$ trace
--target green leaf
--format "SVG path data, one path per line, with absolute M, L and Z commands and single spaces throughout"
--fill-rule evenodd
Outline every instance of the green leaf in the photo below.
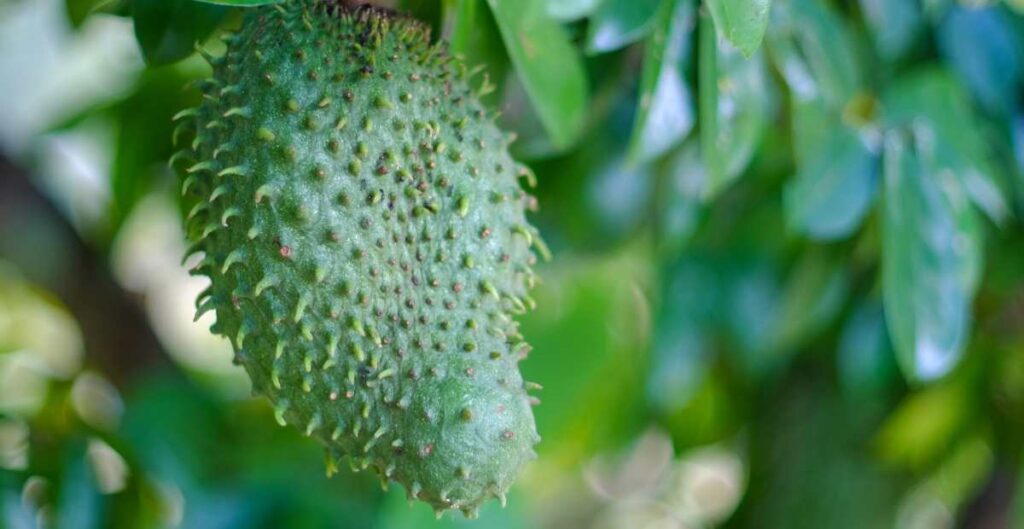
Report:
M 771 110 L 770 88 L 762 54 L 756 53 L 749 59 L 744 58 L 740 52 L 727 42 L 717 37 L 710 18 L 704 14 L 700 20 L 698 60 L 698 101 L 700 124 L 701 154 L 708 172 L 708 181 L 705 191 L 705 198 L 711 198 L 735 180 L 746 168 L 759 144 Z
M 973 386 L 960 379 L 952 379 L 917 391 L 906 396 L 879 427 L 875 442 L 880 458 L 887 463 L 916 470 L 922 470 L 931 467 L 947 452 L 955 439 L 974 420 L 975 392 Z
M 665 273 L 663 299 L 659 312 L 653 338 L 651 369 L 647 383 L 648 400 L 662 413 L 671 413 L 683 408 L 695 394 L 707 373 L 713 350 L 709 334 L 711 320 L 719 299 L 718 295 L 716 270 L 705 261 L 689 258 L 674 265 Z
M 775 316 L 777 326 L 773 338 L 768 344 L 771 349 L 782 353 L 793 351 L 830 325 L 838 315 L 846 300 L 850 291 L 848 273 L 841 261 L 823 252 L 812 250 L 804 252 L 799 261 L 792 266 L 781 294 Z
M 59 480 L 60 488 L 57 494 L 54 516 L 55 526 L 70 529 L 98 529 L 103 526 L 103 513 L 108 508 L 104 495 L 98 490 L 95 471 L 89 461 L 86 443 L 84 440 L 76 439 L 65 448 L 62 464 L 58 467 L 62 473 Z
M 198 2 L 211 4 L 228 6 L 249 7 L 265 5 L 283 2 L 285 0 L 193 0 Z
M 206 39 L 225 17 L 229 8 L 186 0 L 134 0 L 133 11 L 136 38 L 141 46 L 146 62 L 151 65 L 167 64 L 180 60 L 192 54 L 196 43 Z
M 573 21 L 590 15 L 600 4 L 600 0 L 547 0 L 547 12 L 554 19 L 562 21 Z
M 758 49 L 764 37 L 768 22 L 771 0 L 706 0 L 705 4 L 708 8 L 718 30 L 720 36 L 728 40 L 748 58 Z
M 395 8 L 402 12 L 406 13 L 436 29 L 440 29 L 442 15 L 441 2 L 434 0 L 398 0 Z
M 590 54 L 604 53 L 618 49 L 644 38 L 653 25 L 655 17 L 663 0 L 604 0 L 601 5 L 591 18 L 586 39 L 586 49 Z
M 589 95 L 586 76 L 581 58 L 558 23 L 549 18 L 540 0 L 525 0 L 515 3 L 499 0 L 488 0 L 507 50 L 532 104 L 552 141 L 557 148 L 563 149 L 569 147 L 579 135 L 586 115 Z
M 690 38 L 695 24 L 694 7 L 691 0 L 671 0 L 664 3 L 658 16 L 658 23 L 647 41 L 640 94 L 630 149 L 630 160 L 636 162 L 644 162 L 656 158 L 681 141 L 692 129 L 694 122 L 694 114 L 692 98 L 683 70 L 689 51 Z
M 92 12 L 99 0 L 65 0 L 65 8 L 67 15 L 72 27 L 76 28 L 80 27 L 85 20 Z
M 171 176 L 165 163 L 175 151 L 168 140 L 173 134 L 174 127 L 173 116 L 182 109 L 196 105 L 200 102 L 195 94 L 181 89 L 195 74 L 178 67 L 145 70 L 128 97 L 114 105 L 111 109 L 117 126 L 113 164 L 111 168 L 112 226 L 114 235 L 139 201 L 150 191 L 161 176 Z
M 852 399 L 862 399 L 867 396 L 876 396 L 882 394 L 896 377 L 897 371 L 885 325 L 884 313 L 880 302 L 873 300 L 860 302 L 843 326 L 839 340 L 837 351 L 837 372 L 840 385 L 844 393 Z
M 79 28 L 90 15 L 97 13 L 105 13 L 123 16 L 127 15 L 130 11 L 129 0 L 65 0 L 65 9 L 69 21 L 73 28 Z
M 771 54 L 791 89 L 803 98 L 821 97 L 833 108 L 842 110 L 848 102 L 862 87 L 861 70 L 852 37 L 843 21 L 835 11 L 818 0 L 779 0 L 772 10 L 772 22 L 768 37 L 768 46 Z
M 501 93 L 496 88 L 504 85 L 508 69 L 508 62 L 499 31 L 483 0 L 445 0 L 443 5 L 444 9 L 444 30 L 452 53 L 462 57 L 470 67 L 486 66 L 480 86 L 485 101 L 493 106 L 498 106 Z
M 522 318 L 522 331 L 538 350 L 559 350 L 559 355 L 535 355 L 522 364 L 523 377 L 545 387 L 544 404 L 534 409 L 538 430 L 545 432 L 545 442 L 537 447 L 542 455 L 559 456 L 548 459 L 553 467 L 579 462 L 594 453 L 596 447 L 607 446 L 633 429 L 646 427 L 647 422 L 636 415 L 637 407 L 643 397 L 643 384 L 647 374 L 648 322 L 635 316 L 650 310 L 646 300 L 636 294 L 636 288 L 650 288 L 645 279 L 647 262 L 635 252 L 586 257 L 569 253 L 562 255 L 543 271 L 546 279 L 532 294 L 537 300 L 537 309 Z M 548 467 L 548 471 L 568 469 Z M 595 327 L 595 322 L 609 322 Z
M 803 147 L 803 156 L 797 155 L 797 175 L 787 183 L 785 191 L 785 214 L 790 228 L 816 239 L 828 240 L 846 237 L 857 229 L 870 206 L 875 193 L 877 177 L 876 158 L 859 134 L 836 119 L 820 119 L 829 113 L 821 101 L 807 102 L 793 101 L 794 143 L 803 138 L 813 138 L 813 148 Z M 810 119 L 800 119 L 804 115 L 810 115 Z
M 937 30 L 939 48 L 948 63 L 980 103 L 992 113 L 1003 115 L 1016 109 L 1019 104 L 1020 89 L 1024 78 L 1024 40 L 1014 22 L 1013 17 L 1007 16 L 1006 11 L 997 7 L 973 8 L 954 6 L 943 19 Z
M 980 234 L 965 196 L 955 177 L 939 171 L 921 150 L 894 131 L 885 137 L 882 284 L 886 317 L 901 369 L 909 379 L 920 381 L 933 380 L 948 373 L 960 358 L 968 338 L 970 304 L 980 267 Z
M 860 5 L 876 47 L 882 56 L 889 60 L 897 60 L 906 54 L 916 42 L 924 29 L 924 19 L 921 7 L 917 0 L 860 0 Z
M 936 162 L 942 170 L 948 170 L 957 176 L 972 201 L 997 224 L 1005 222 L 1009 217 L 1009 208 L 1003 191 L 997 183 L 996 173 L 992 168 L 987 145 L 977 131 L 982 130 L 973 114 L 969 98 L 958 82 L 945 71 L 937 69 L 925 69 L 904 76 L 897 82 L 890 85 L 883 95 L 884 121 L 890 128 L 912 124 L 920 130 L 927 130 L 933 139 Z
M 707 177 L 707 173 L 700 157 L 698 141 L 689 140 L 669 158 L 665 184 L 656 197 L 658 210 L 657 239 L 660 254 L 667 259 L 672 259 L 680 253 L 694 234 L 704 208 L 703 195 Z

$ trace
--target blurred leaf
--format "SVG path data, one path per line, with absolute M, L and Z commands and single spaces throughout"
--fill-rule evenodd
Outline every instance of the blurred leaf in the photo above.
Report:
M 926 381 L 943 376 L 957 363 L 967 342 L 969 323 L 969 309 L 973 292 L 974 278 L 978 269 L 980 236 L 974 228 L 972 213 L 955 179 L 938 172 L 896 133 L 890 133 L 885 140 L 882 282 L 886 316 L 901 368 L 908 379 Z
M 876 421 L 863 413 L 863 409 L 840 398 L 826 382 L 828 376 L 818 369 L 796 371 L 778 385 L 779 389 L 766 394 L 760 392 L 751 400 L 753 420 L 746 431 L 752 441 L 749 450 L 750 471 L 748 489 L 739 512 L 730 520 L 729 527 L 805 529 L 853 529 L 903 527 L 896 523 L 899 500 L 907 485 L 905 478 L 884 468 L 862 448 Z
M 505 130 L 513 132 L 518 138 L 510 147 L 512 154 L 519 159 L 534 161 L 551 158 L 558 155 L 560 151 L 553 143 L 533 104 L 520 76 L 514 68 L 508 68 L 504 89 L 497 107 L 502 110 L 498 119 L 499 125 Z
M 1010 129 L 1013 157 L 1016 163 L 1016 178 L 1014 178 L 1017 192 L 1018 216 L 1024 217 L 1024 114 L 1018 113 L 1012 117 Z
M 590 15 L 600 4 L 602 0 L 547 0 L 547 11 L 552 18 L 562 21 L 570 21 L 579 19 Z
M 92 12 L 94 8 L 101 0 L 65 0 L 65 8 L 67 15 L 72 27 L 76 28 L 80 27 L 85 20 Z
M 397 9 L 408 14 L 434 28 L 440 29 L 442 22 L 442 2 L 435 0 L 397 0 L 396 5 Z M 440 34 L 435 33 L 435 38 Z
M 672 413 L 686 406 L 699 388 L 706 374 L 711 349 L 710 341 L 699 326 L 684 320 L 669 319 L 659 325 L 652 354 L 652 364 L 647 385 L 648 397 L 656 409 L 664 413 Z M 663 318 L 674 318 L 678 316 L 668 312 Z
M 234 6 L 245 7 L 266 5 L 275 3 L 279 3 L 286 0 L 193 0 L 195 1 L 204 3 L 228 6 Z
M 543 207 L 534 218 L 542 227 L 548 241 L 557 252 L 559 247 L 567 246 L 580 250 L 607 250 L 620 245 L 634 235 L 650 218 L 652 200 L 655 190 L 655 172 L 649 164 L 640 165 L 628 163 L 625 148 L 630 128 L 634 98 L 628 93 L 623 92 L 618 106 L 607 121 L 598 126 L 588 128 L 587 135 L 581 139 L 579 148 L 562 157 L 534 162 L 533 167 L 543 184 L 537 190 L 540 204 L 558 205 L 554 208 Z
M 836 120 L 818 118 L 828 112 L 819 100 L 811 102 L 793 101 L 795 144 L 806 137 L 818 145 L 801 149 L 803 156 L 797 156 L 798 164 L 797 175 L 786 184 L 785 199 L 787 222 L 790 228 L 816 239 L 828 240 L 846 237 L 858 228 L 874 197 L 877 183 L 877 159 L 856 132 Z M 802 115 L 810 115 L 812 119 L 802 119 Z
M 586 48 L 588 52 L 593 54 L 609 52 L 615 50 L 642 39 L 650 30 L 659 10 L 659 5 L 671 0 L 602 0 L 601 5 L 591 17 L 586 40 Z
M 762 54 L 758 53 L 746 60 L 738 50 L 717 37 L 708 16 L 702 16 L 699 34 L 700 44 L 698 52 L 700 136 L 702 158 L 708 171 L 708 183 L 705 189 L 705 198 L 712 198 L 737 178 L 747 167 L 761 139 L 771 111 L 770 91 Z
M 760 45 L 763 39 L 768 22 L 771 0 L 706 0 L 706 5 L 709 10 L 721 37 L 726 39 L 739 49 L 746 58 L 750 58 Z
M 628 437 L 644 423 L 635 411 L 642 402 L 651 308 L 641 293 L 647 282 L 645 262 L 636 251 L 599 258 L 585 258 L 564 254 L 543 272 L 545 280 L 535 292 L 538 309 L 522 318 L 522 331 L 538 352 L 520 365 L 525 379 L 540 383 L 545 389 L 539 394 L 542 404 L 534 408 L 538 429 L 545 439 L 537 448 L 549 461 L 548 471 L 563 471 L 566 464 L 577 464 L 600 448 L 614 446 Z
M 819 96 L 833 108 L 841 110 L 862 85 L 859 63 L 849 30 L 835 11 L 820 0 L 778 0 L 772 10 L 772 20 L 768 38 L 773 56 L 791 89 L 803 98 Z
M 690 39 L 695 25 L 694 8 L 692 0 L 668 0 L 661 5 L 653 33 L 647 38 L 640 95 L 630 149 L 630 160 L 638 162 L 645 162 L 658 157 L 685 137 L 693 127 L 694 117 L 692 98 L 684 73 L 685 63 L 689 55 Z
M 135 23 L 135 34 L 147 63 L 151 65 L 167 64 L 184 58 L 192 54 L 197 43 L 206 39 L 224 18 L 228 12 L 227 8 L 188 0 L 133 0 L 133 16 Z
M 198 104 L 198 96 L 181 88 L 190 78 L 189 73 L 177 68 L 146 69 L 129 96 L 112 108 L 112 117 L 116 120 L 117 130 L 113 164 L 111 171 L 111 187 L 113 199 L 112 226 L 114 235 L 136 205 L 153 187 L 160 175 L 170 175 L 165 164 L 174 151 L 170 141 L 175 125 L 171 119 L 179 110 Z
M 665 274 L 663 298 L 657 319 L 653 343 L 651 367 L 647 383 L 648 398 L 657 410 L 665 414 L 671 414 L 685 407 L 702 384 L 713 352 L 711 338 L 707 331 L 713 329 L 714 318 L 718 310 L 718 272 L 702 259 L 686 259 L 671 267 Z
M 588 90 L 586 77 L 581 59 L 560 25 L 548 17 L 541 0 L 525 0 L 513 3 L 496 0 L 488 0 L 510 57 L 537 112 L 554 145 L 558 148 L 566 148 L 574 142 L 581 130 L 588 106 Z
M 719 286 L 724 303 L 720 313 L 735 347 L 730 351 L 745 374 L 755 380 L 777 375 L 784 370 L 802 347 L 830 325 L 838 315 L 849 293 L 849 279 L 847 271 L 838 260 L 821 251 L 803 253 L 798 261 L 784 273 L 778 263 L 764 255 L 744 258 L 742 250 L 736 250 L 739 255 L 728 255 L 721 265 L 724 283 Z
M 131 0 L 65 0 L 65 10 L 69 20 L 73 28 L 79 28 L 91 14 L 102 13 L 112 14 L 120 16 L 129 16 L 131 11 Z
M 1020 89 L 1024 76 L 1024 38 L 1017 32 L 1003 10 L 997 7 L 973 8 L 954 6 L 939 25 L 937 32 L 939 47 L 947 61 L 982 105 L 991 112 L 1001 114 L 1011 112 L 1020 106 Z
M 486 66 L 480 88 L 487 87 L 490 93 L 483 93 L 483 99 L 492 106 L 499 107 L 501 91 L 496 88 L 504 86 L 508 69 L 508 59 L 503 47 L 500 33 L 491 14 L 486 7 L 484 0 L 444 0 L 445 33 L 450 44 L 450 49 L 452 53 L 463 57 L 468 65 L 472 67 L 479 65 Z
M 883 57 L 891 61 L 899 59 L 905 55 L 913 46 L 924 29 L 924 22 L 922 10 L 918 0 L 860 0 L 860 6 L 875 42 L 875 46 Z
M 888 127 L 914 125 L 917 130 L 928 130 L 929 144 L 933 147 L 935 160 L 941 171 L 951 171 L 960 181 L 972 201 L 996 223 L 1003 223 L 1009 215 L 1009 208 L 990 164 L 987 146 L 978 134 L 980 128 L 971 110 L 971 105 L 961 87 L 950 75 L 939 69 L 924 69 L 904 76 L 897 82 L 889 86 L 883 95 L 883 109 Z
M 876 438 L 877 447 L 883 460 L 916 469 L 921 469 L 933 463 L 949 450 L 969 419 L 973 404 L 973 400 L 969 387 L 960 380 L 950 381 L 927 387 L 907 396 L 889 416 L 881 426 Z
M 661 421 L 670 432 L 677 451 L 691 447 L 726 441 L 736 434 L 744 425 L 744 398 L 736 391 L 734 380 L 708 369 L 706 373 L 702 373 L 698 383 L 682 407 L 665 410 Z
M 658 236 L 659 250 L 663 258 L 671 259 L 679 253 L 697 229 L 700 215 L 704 207 L 702 198 L 707 178 L 707 173 L 700 158 L 699 143 L 691 140 L 686 142 L 670 159 L 666 170 L 664 186 L 656 196 L 658 209 Z
M 873 301 L 863 301 L 855 309 L 844 325 L 839 340 L 837 351 L 837 370 L 840 386 L 845 394 L 854 400 L 863 399 L 868 396 L 879 396 L 890 386 L 895 377 L 897 369 L 890 344 L 881 303 Z
M 989 481 L 994 464 L 994 459 L 991 443 L 984 434 L 976 433 L 957 443 L 948 457 L 944 458 L 936 470 L 928 477 L 923 486 L 954 511 L 976 498 Z
M 56 527 L 63 529 L 99 529 L 104 526 L 103 519 L 104 502 L 96 483 L 95 475 L 89 464 L 84 441 L 80 440 L 68 448 L 67 460 L 63 468 L 64 474 L 61 479 L 61 487 L 57 498 Z
M 596 167 L 588 180 L 586 188 L 586 203 L 598 222 L 602 237 L 621 238 L 628 235 L 644 221 L 652 191 L 653 174 L 649 167 L 630 164 L 624 154 L 617 154 L 606 160 L 604 164 Z
M 784 354 L 797 349 L 803 344 L 834 321 L 847 298 L 849 291 L 849 277 L 846 269 L 839 261 L 820 251 L 806 250 L 798 261 L 790 268 L 775 315 L 777 321 L 774 338 L 770 345 Z

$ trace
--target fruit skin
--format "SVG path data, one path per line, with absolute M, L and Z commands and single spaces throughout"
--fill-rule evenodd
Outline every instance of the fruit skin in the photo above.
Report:
M 255 392 L 269 397 L 280 424 L 292 424 L 327 445 L 329 475 L 346 454 L 355 470 L 368 468 L 405 486 L 409 496 L 429 503 L 438 512 L 455 507 L 472 517 L 483 500 L 503 497 L 539 442 L 528 393 L 517 364 L 529 351 L 513 317 L 532 306 L 534 248 L 545 251 L 524 212 L 536 202 L 518 184 L 530 172 L 515 163 L 506 149 L 510 140 L 497 128 L 470 85 L 471 74 L 439 44 L 431 44 L 427 27 L 379 7 L 346 8 L 330 0 L 293 0 L 276 6 L 251 9 L 221 57 L 209 58 L 215 74 L 198 85 L 205 95 L 201 106 L 181 112 L 176 140 L 193 139 L 171 162 L 183 170 L 188 253 L 203 256 L 192 272 L 210 277 L 211 285 L 197 299 L 198 315 L 215 309 L 218 322 L 211 329 L 232 341 L 236 361 L 249 372 Z

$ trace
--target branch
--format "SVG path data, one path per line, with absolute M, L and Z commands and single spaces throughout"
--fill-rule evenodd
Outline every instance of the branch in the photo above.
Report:
M 165 354 L 137 300 L 113 280 L 106 266 L 105 259 L 86 245 L 64 216 L 44 194 L 32 184 L 28 175 L 0 152 L 0 227 L 9 227 L 0 231 L 0 258 L 13 263 L 31 281 L 49 290 L 65 304 L 81 327 L 87 360 L 123 389 L 141 373 L 159 369 L 177 371 L 176 367 Z

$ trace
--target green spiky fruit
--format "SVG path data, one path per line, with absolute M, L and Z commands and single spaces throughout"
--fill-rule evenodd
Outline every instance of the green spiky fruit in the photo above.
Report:
M 194 272 L 210 277 L 211 285 L 196 302 L 200 313 L 216 310 L 215 332 L 228 337 L 255 390 L 271 400 L 279 422 L 292 424 L 327 445 L 329 473 L 344 455 L 356 469 L 371 468 L 439 511 L 456 507 L 471 516 L 486 498 L 501 498 L 526 462 L 535 457 L 536 433 L 529 394 L 517 366 L 528 349 L 513 317 L 533 304 L 528 295 L 539 238 L 524 216 L 533 199 L 518 184 L 529 173 L 509 156 L 506 138 L 480 103 L 465 66 L 429 39 L 429 31 L 416 21 L 376 8 L 347 9 L 330 0 L 293 0 L 276 6 L 251 9 L 222 57 L 210 58 L 215 75 L 201 84 L 203 104 L 180 114 L 182 139 L 194 141 L 173 160 L 186 169 L 183 191 L 188 207 L 186 227 L 191 253 L 203 255 Z

